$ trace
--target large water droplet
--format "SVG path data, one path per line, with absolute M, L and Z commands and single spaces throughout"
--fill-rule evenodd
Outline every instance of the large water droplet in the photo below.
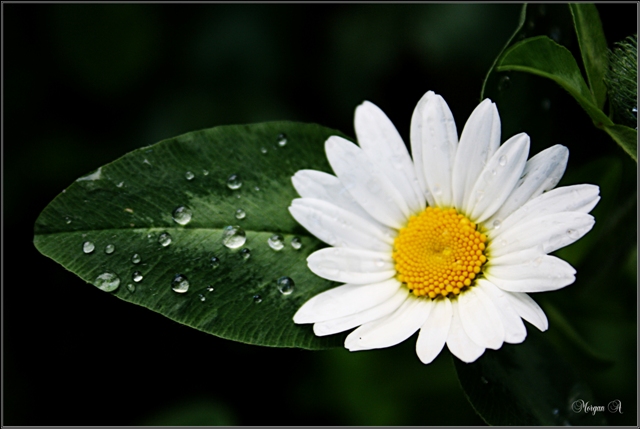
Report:
M 127 289 L 130 291 L 128 292 L 134 293 L 136 289 L 135 285 L 130 283 L 128 284 L 127 285 Z
M 504 155 L 499 158 L 499 165 L 501 166 L 505 166 L 507 163 L 507 157 Z
M 135 253 L 137 254 L 132 255 L 131 262 L 134 264 L 139 264 L 141 262 L 141 258 L 139 254 Z
M 189 287 L 189 282 L 187 278 L 183 275 L 179 274 L 174 277 L 174 278 L 171 284 L 172 290 L 178 293 L 184 293 L 188 291 Z
M 187 171 L 185 174 L 185 176 L 186 180 L 190 181 L 195 178 L 195 174 L 190 171 Z
M 220 259 L 214 256 L 210 258 L 210 266 L 214 269 L 218 268 L 220 264 Z
M 172 214 L 173 220 L 177 223 L 181 225 L 185 225 L 189 223 L 192 217 L 192 211 L 188 208 L 184 206 L 180 206 L 175 209 Z
M 143 277 L 142 273 L 139 271 L 135 271 L 132 275 L 132 280 L 137 283 L 141 281 L 142 281 Z
M 282 236 L 280 235 L 275 234 L 270 237 L 269 236 L 268 243 L 269 247 L 277 251 L 281 250 L 284 246 L 284 240 Z
M 94 243 L 93 243 L 90 241 L 85 241 L 83 244 L 83 252 L 86 254 L 92 253 L 94 251 L 95 247 Z
M 95 279 L 94 284 L 96 286 L 100 289 L 107 292 L 111 292 L 117 289 L 120 283 L 120 279 L 115 273 L 107 271 L 101 274 Z
M 278 146 L 283 147 L 287 144 L 287 136 L 283 133 L 282 133 L 277 136 L 277 142 Z
M 237 209 L 235 213 L 235 218 L 239 220 L 244 219 L 246 216 L 246 212 L 242 209 Z
M 498 90 L 503 91 L 503 90 L 507 90 L 511 85 L 510 78 L 509 76 L 502 76 L 499 80 L 498 86 Z
M 295 249 L 295 250 L 299 250 L 302 246 L 302 243 L 299 237 L 293 237 L 291 241 L 291 247 Z
M 244 260 L 248 260 L 251 256 L 251 252 L 250 249 L 246 248 L 242 248 L 240 252 L 241 256 Z
M 294 289 L 295 285 L 294 281 L 290 278 L 285 276 L 278 278 L 276 282 L 278 289 L 283 295 L 288 295 L 292 293 Z
M 239 175 L 237 174 L 233 174 L 227 178 L 227 185 L 229 189 L 235 190 L 240 188 L 242 185 L 242 181 Z
M 238 248 L 244 245 L 246 241 L 246 235 L 245 231 L 238 226 L 228 226 L 223 229 L 222 242 L 227 248 L 234 249 Z
M 254 295 L 253 298 L 254 303 L 256 303 L 257 304 L 262 302 L 262 299 L 260 295 Z
M 109 245 L 105 246 L 104 252 L 107 254 L 110 254 L 114 253 L 115 249 L 115 246 L 112 244 L 107 244 Z
M 171 235 L 167 232 L 164 232 L 159 235 L 158 239 L 158 243 L 162 245 L 164 247 L 166 247 L 170 245 L 172 241 L 172 239 Z

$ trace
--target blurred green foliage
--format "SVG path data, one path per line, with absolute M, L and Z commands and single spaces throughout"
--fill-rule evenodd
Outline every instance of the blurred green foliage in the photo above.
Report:
M 392 349 L 355 353 L 340 349 L 326 352 L 262 348 L 226 341 L 188 328 L 104 294 L 39 254 L 32 244 L 34 220 L 49 201 L 77 178 L 133 149 L 190 131 L 219 125 L 284 119 L 318 123 L 353 135 L 353 110 L 365 98 L 383 108 L 408 143 L 411 111 L 427 89 L 441 94 L 451 106 L 459 131 L 476 104 L 485 73 L 516 26 L 520 4 L 331 5 L 327 4 L 52 5 L 4 4 L 4 161 L 3 170 L 4 262 L 4 423 L 8 425 L 228 425 L 481 425 L 460 388 L 446 350 L 429 367 L 419 363 L 410 340 Z M 591 234 L 562 253 L 578 270 L 576 283 L 558 292 L 533 296 L 544 306 L 553 306 L 592 350 L 614 362 L 609 368 L 582 362 L 578 353 L 572 361 L 591 387 L 599 406 L 619 398 L 624 414 L 604 413 L 610 425 L 636 424 L 637 292 L 636 166 L 603 132 L 597 131 L 572 98 L 553 83 L 516 73 L 499 75 L 486 89 L 501 113 L 503 140 L 522 130 L 532 136 L 532 155 L 558 142 L 570 148 L 570 160 L 562 184 L 593 183 L 601 186 L 602 201 L 594 211 L 597 223 Z M 567 5 L 535 4 L 524 27 L 527 37 L 545 34 L 580 57 Z M 598 4 L 609 47 L 636 31 L 636 4 Z M 566 342 L 561 328 L 552 322 L 546 335 Z M 183 356 L 199 356 L 200 366 L 183 367 Z

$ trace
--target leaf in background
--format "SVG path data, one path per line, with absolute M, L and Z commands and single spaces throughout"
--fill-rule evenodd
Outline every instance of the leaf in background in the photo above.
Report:
M 190 133 L 136 150 L 76 181 L 46 207 L 36 221 L 34 242 L 39 251 L 90 283 L 97 284 L 102 273 L 113 273 L 119 280 L 119 287 L 112 293 L 117 297 L 151 309 L 181 323 L 224 338 L 259 345 L 318 349 L 341 345 L 341 336 L 315 337 L 310 325 L 295 325 L 291 317 L 305 301 L 334 284 L 312 274 L 306 266 L 306 257 L 324 245 L 296 223 L 286 208 L 297 195 L 289 179 L 298 170 L 304 168 L 330 171 L 324 152 L 324 141 L 330 136 L 342 133 L 316 125 L 287 122 L 274 122 L 251 125 L 225 126 Z M 222 243 L 224 227 L 238 224 L 246 233 L 246 243 L 233 250 Z M 187 279 L 189 285 L 187 293 L 173 292 L 172 283 L 178 274 Z M 282 294 L 276 280 L 285 276 L 294 280 L 295 288 Z M 267 242 L 274 233 L 284 237 L 282 250 L 276 251 Z M 241 187 L 231 190 L 226 181 L 234 174 L 239 176 Z M 291 246 L 294 235 L 301 238 L 301 249 Z M 236 213 L 239 208 L 247 215 L 242 219 Z M 247 260 L 242 249 L 251 249 Z M 192 218 L 186 222 L 189 210 Z
M 623 125 L 619 125 L 615 124 L 615 125 L 606 126 L 604 129 L 622 148 L 626 152 L 630 155 L 633 160 L 637 162 L 637 130 Z
M 598 12 L 594 4 L 582 3 L 574 3 L 569 5 L 571 11 L 584 65 L 592 95 L 592 99 L 597 108 L 603 109 L 607 93 L 607 89 L 604 81 L 604 77 L 607 72 L 609 54 L 606 40 Z
M 459 380 L 470 402 L 481 417 L 490 425 L 593 425 L 606 424 L 601 413 L 592 414 L 582 411 L 576 412 L 573 408 L 575 402 L 581 400 L 592 405 L 603 405 L 594 402 L 592 393 L 586 385 L 579 380 L 573 370 L 547 341 L 538 330 L 528 325 L 528 336 L 522 344 L 504 344 L 498 351 L 488 350 L 475 362 L 467 364 L 453 357 Z
M 486 75 L 481 88 L 480 101 L 484 100 L 485 89 L 488 81 L 491 74 L 494 70 L 498 61 L 504 52 L 509 46 L 513 40 L 523 27 L 526 19 L 526 13 L 527 5 L 525 2 L 522 6 L 517 26 L 515 30 L 493 62 Z
M 524 40 L 514 45 L 503 55 L 496 69 L 500 71 L 523 71 L 551 79 L 568 91 L 590 116 L 598 128 L 602 128 L 613 125 L 612 121 L 592 102 L 591 93 L 581 74 L 575 59 L 567 49 L 545 36 L 539 36 Z

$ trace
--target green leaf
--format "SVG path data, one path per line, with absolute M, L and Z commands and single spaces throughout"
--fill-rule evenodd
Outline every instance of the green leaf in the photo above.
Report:
M 484 95 L 486 86 L 488 81 L 491 74 L 494 70 L 499 59 L 516 36 L 520 32 L 524 25 L 526 18 L 526 13 L 527 5 L 525 2 L 522 6 L 517 26 L 514 32 L 508 40 L 498 55 L 495 59 L 488 71 L 483 82 L 481 89 L 480 99 L 481 101 L 485 98 Z
M 630 155 L 633 160 L 637 162 L 637 130 L 623 125 L 619 125 L 618 124 L 606 126 L 604 129 L 622 148 L 626 153 Z
M 567 49 L 545 36 L 539 36 L 524 40 L 514 45 L 503 55 L 496 69 L 500 71 L 507 71 L 511 70 L 527 72 L 553 80 L 570 93 L 589 115 L 598 128 L 602 128 L 613 125 L 612 121 L 593 103 L 591 93 L 581 74 L 575 59 Z
M 580 48 L 582 58 L 592 95 L 592 99 L 596 107 L 602 110 L 604 106 L 607 93 L 607 89 L 604 81 L 604 77 L 607 72 L 609 54 L 606 40 L 599 15 L 595 5 L 586 3 L 573 3 L 569 5 L 572 15 Z
M 592 425 L 605 424 L 603 413 L 592 414 L 584 411 L 575 412 L 574 403 L 581 400 L 592 405 L 603 405 L 594 403 L 593 395 L 589 389 L 578 377 L 574 371 L 545 339 L 544 334 L 529 326 L 527 339 L 521 344 L 505 344 L 498 350 L 488 350 L 475 362 L 467 364 L 453 357 L 460 383 L 473 407 L 489 425 Z
M 148 308 L 181 323 L 223 338 L 259 345 L 319 349 L 341 345 L 342 336 L 315 337 L 310 325 L 295 325 L 291 317 L 306 300 L 336 284 L 313 275 L 306 266 L 306 256 L 324 245 L 295 222 L 286 209 L 297 195 L 291 183 L 291 177 L 297 170 L 307 168 L 330 171 L 324 152 L 324 142 L 329 136 L 343 134 L 317 125 L 286 122 L 275 122 L 251 125 L 225 126 L 190 133 L 136 150 L 76 181 L 46 207 L 36 221 L 34 242 L 39 251 L 92 284 L 101 273 L 110 272 L 119 276 L 120 285 L 112 294 L 122 299 Z M 246 232 L 245 248 L 251 249 L 250 259 L 244 259 L 240 250 L 226 248 L 222 242 L 223 228 L 239 224 Z M 185 225 L 178 224 L 171 217 L 175 209 L 183 206 L 192 211 L 192 219 Z M 171 286 L 175 275 L 185 275 L 190 285 L 187 293 L 175 293 Z M 284 276 L 292 278 L 296 286 L 291 294 L 285 295 L 278 290 L 276 280 Z M 266 241 L 274 234 L 283 235 L 285 247 L 279 251 L 273 250 Z M 227 186 L 227 179 L 234 174 L 240 175 L 242 186 L 234 191 Z M 162 233 L 170 233 L 171 243 L 166 247 L 158 242 Z M 300 237 L 303 246 L 297 251 L 290 244 L 294 236 Z M 92 242 L 96 250 L 84 254 L 83 242 Z M 240 220 L 235 217 L 236 209 L 244 209 L 246 217 Z M 131 280 L 137 270 L 144 277 L 138 282 Z M 211 257 L 219 258 L 219 267 L 212 267 Z M 116 246 L 112 254 L 105 251 L 107 245 Z M 136 264 L 132 260 L 134 253 L 142 260 Z M 282 147 L 281 134 L 287 135 Z M 135 287 L 132 293 L 127 285 Z

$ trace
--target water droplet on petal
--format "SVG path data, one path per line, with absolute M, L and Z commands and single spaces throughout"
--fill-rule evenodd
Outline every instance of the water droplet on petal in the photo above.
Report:
M 166 232 L 164 232 L 160 234 L 158 238 L 158 243 L 162 245 L 164 247 L 166 247 L 170 245 L 172 241 L 172 238 L 170 234 Z
M 174 277 L 174 278 L 171 284 L 172 290 L 178 293 L 184 293 L 188 291 L 189 287 L 189 282 L 187 278 L 183 275 L 179 274 Z
M 375 263 L 376 267 L 378 267 L 380 268 L 384 266 L 384 260 L 380 258 L 378 258 Z
M 127 289 L 130 291 L 128 292 L 134 293 L 136 289 L 135 285 L 130 283 L 131 284 L 127 284 Z
M 83 244 L 83 252 L 86 254 L 92 253 L 94 251 L 95 247 L 94 243 L 93 243 L 90 241 L 85 241 Z
M 137 254 L 132 255 L 131 261 L 133 264 L 137 264 L 141 262 L 141 258 L 139 254 L 135 253 Z
M 256 303 L 257 304 L 262 302 L 262 299 L 260 295 L 254 295 L 253 298 L 254 303 Z
M 186 180 L 190 181 L 195 178 L 195 174 L 190 171 L 187 171 L 185 174 L 185 176 Z
M 189 223 L 192 217 L 192 211 L 188 208 L 184 206 L 180 206 L 175 209 L 172 214 L 172 217 L 175 222 L 181 225 L 185 225 Z
M 505 166 L 507 163 L 507 157 L 504 155 L 499 158 L 499 165 L 501 166 Z
M 493 229 L 499 229 L 501 225 L 501 221 L 498 219 L 497 219 L 493 221 Z
M 241 177 L 237 174 L 232 174 L 227 180 L 227 187 L 230 189 L 235 190 L 239 189 L 242 185 Z
M 246 212 L 242 209 L 237 209 L 235 213 L 235 218 L 239 220 L 244 219 L 246 216 Z
M 99 275 L 94 281 L 94 285 L 100 289 L 107 292 L 111 292 L 117 289 L 120 283 L 120 279 L 115 273 L 107 271 Z
M 275 234 L 270 237 L 269 236 L 268 243 L 269 247 L 277 251 L 281 250 L 284 246 L 284 240 L 282 236 L 277 234 Z
M 246 248 L 242 248 L 240 252 L 241 256 L 244 260 L 248 260 L 251 256 L 251 252 L 250 249 Z
M 278 146 L 283 147 L 287 144 L 287 136 L 283 133 L 282 133 L 277 136 L 277 142 Z
M 198 296 L 200 301 L 202 302 L 206 301 L 206 297 L 204 295 L 200 294 Z
M 299 250 L 302 246 L 302 243 L 299 237 L 293 237 L 291 241 L 291 247 L 295 249 L 295 250 Z
M 238 248 L 244 245 L 246 241 L 246 235 L 245 231 L 238 226 L 228 226 L 223 229 L 222 242 L 227 248 L 234 249 Z
M 115 249 L 115 246 L 112 244 L 107 244 L 109 245 L 105 246 L 104 252 L 107 254 L 110 254 L 114 253 Z
M 278 278 L 276 282 L 279 292 L 284 295 L 289 295 L 293 292 L 295 285 L 294 281 L 290 278 L 285 276 Z
M 141 272 L 140 271 L 136 271 L 132 274 L 132 278 L 135 283 L 140 282 L 143 278 L 143 276 Z
M 220 264 L 220 259 L 214 256 L 210 258 L 210 266 L 214 269 L 218 268 Z

